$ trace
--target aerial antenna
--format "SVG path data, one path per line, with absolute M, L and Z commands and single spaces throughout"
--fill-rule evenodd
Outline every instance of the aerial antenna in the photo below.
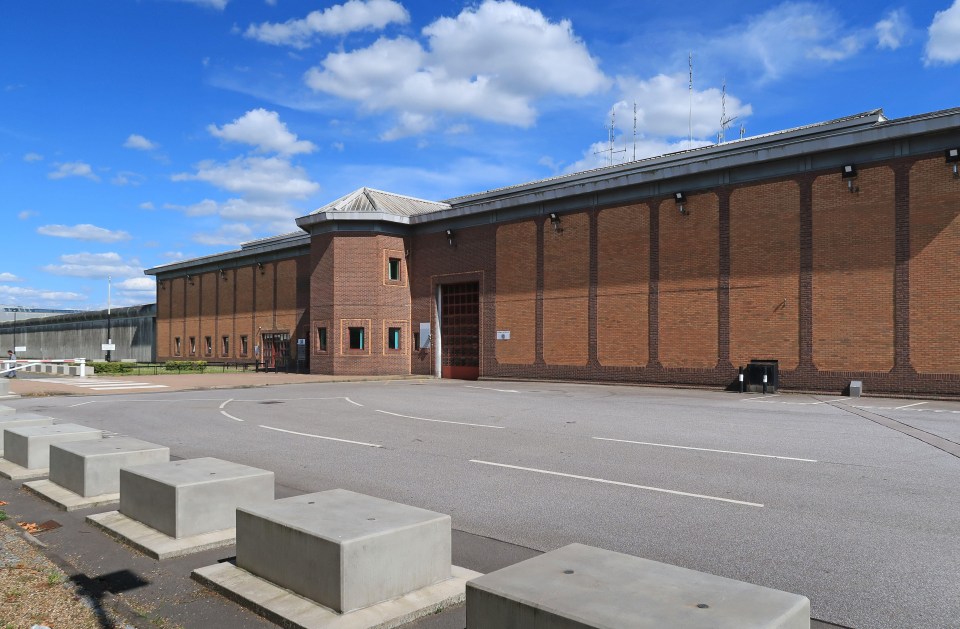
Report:
M 633 115 L 634 113 L 633 122 L 633 161 L 636 161 L 637 133 L 637 104 L 634 100 L 633 107 Z
M 689 77 L 689 86 L 688 90 L 689 100 L 688 127 L 688 138 L 690 146 L 692 146 L 692 116 L 693 94 L 693 76 L 692 53 L 691 51 L 688 55 Z
M 726 82 L 724 76 L 722 87 L 721 110 L 720 129 L 718 133 L 718 143 L 723 143 L 725 139 L 725 131 L 737 118 L 737 116 L 731 117 L 728 118 L 726 114 Z
M 594 152 L 595 155 L 603 153 L 608 155 L 608 161 L 611 166 L 614 164 L 614 153 L 626 153 L 626 148 L 615 150 L 614 146 L 615 144 L 615 107 L 611 113 L 611 123 L 608 129 L 608 148 L 604 150 Z

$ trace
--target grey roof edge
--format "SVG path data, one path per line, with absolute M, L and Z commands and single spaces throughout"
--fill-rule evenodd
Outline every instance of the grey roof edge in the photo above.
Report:
M 379 221 L 396 223 L 409 225 L 411 221 L 412 216 L 399 215 L 381 212 L 333 212 L 313 213 L 296 219 L 296 224 L 303 229 L 307 229 L 312 225 L 320 223 L 336 221 Z
M 259 255 L 280 253 L 290 249 L 291 253 L 296 249 L 302 247 L 309 247 L 311 237 L 306 233 L 292 233 L 279 236 L 272 237 L 241 243 L 241 248 L 215 254 L 177 261 L 144 270 L 145 275 L 156 275 L 192 269 L 200 265 L 208 265 L 218 263 L 222 263 L 245 258 L 254 258 Z
M 307 216 L 316 215 L 328 215 L 339 212 L 336 208 L 345 201 L 362 195 L 372 208 L 376 209 L 381 214 L 395 214 L 392 212 L 383 211 L 377 201 L 378 196 L 383 196 L 410 202 L 419 205 L 433 206 L 440 210 L 449 208 L 449 204 L 391 192 L 365 186 L 350 192 L 310 212 Z M 405 214 L 396 214 L 402 216 L 414 215 L 424 213 L 417 211 Z

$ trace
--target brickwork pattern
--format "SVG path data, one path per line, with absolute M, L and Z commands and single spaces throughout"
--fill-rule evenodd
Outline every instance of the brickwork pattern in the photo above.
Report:
M 598 214 L 598 247 L 597 316 L 597 350 L 599 364 L 609 366 L 642 366 L 647 364 L 649 356 L 649 322 L 648 317 L 650 214 L 649 207 L 644 204 L 602 210 Z
M 537 254 L 536 247 L 529 246 L 536 241 L 537 225 L 532 221 L 500 225 L 496 234 L 496 280 L 498 288 L 496 295 L 496 329 L 510 331 L 510 340 L 496 342 L 496 360 L 502 364 L 532 365 L 536 358 L 536 306 Z
M 585 213 L 563 215 L 558 230 L 547 220 L 543 226 L 544 253 L 543 354 L 544 361 L 550 365 L 586 365 L 588 361 L 588 339 L 590 248 L 589 215 Z

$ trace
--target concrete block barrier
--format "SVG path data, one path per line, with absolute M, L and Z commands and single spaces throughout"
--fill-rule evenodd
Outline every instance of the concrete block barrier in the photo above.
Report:
M 451 578 L 451 518 L 447 515 L 339 489 L 278 500 L 268 504 L 240 507 L 237 511 L 237 566 L 341 613 L 369 606 Z
M 596 629 L 618 627 L 637 629 L 660 629 L 666 627 L 695 629 L 810 629 L 810 604 L 806 597 L 580 544 L 573 544 L 472 580 L 467 584 L 466 601 L 467 629 L 519 629 L 533 627 L 540 629 Z
M 120 470 L 127 467 L 168 462 L 170 458 L 170 451 L 167 447 L 133 438 L 116 437 L 97 441 L 75 442 L 51 445 L 49 480 L 83 497 L 120 493 Z
M 36 414 L 25 413 L 19 414 L 4 414 L 0 415 L 0 447 L 2 447 L 5 439 L 5 433 L 7 429 L 28 426 L 39 426 L 52 425 L 54 420 L 52 418 Z M 4 451 L 0 448 L 0 456 L 3 456 Z
M 214 458 L 193 459 L 125 468 L 120 470 L 120 513 L 145 524 L 173 538 L 182 538 L 225 529 L 233 529 L 236 525 L 236 510 L 239 505 L 272 501 L 274 497 L 274 476 L 273 472 Z
M 102 431 L 77 424 L 68 423 L 55 425 L 39 425 L 12 427 L 4 430 L 4 458 L 10 462 L 28 469 L 49 468 L 50 445 L 75 441 L 102 439 Z
M 0 417 L 16 414 L 16 409 L 4 405 L 0 405 Z M 9 389 L 9 383 L 3 382 L 0 386 L 0 396 L 4 395 Z

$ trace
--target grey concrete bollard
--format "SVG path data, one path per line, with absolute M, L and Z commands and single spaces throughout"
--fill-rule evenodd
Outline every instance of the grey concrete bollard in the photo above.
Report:
M 27 413 L 20 414 L 12 414 L 0 415 L 0 456 L 3 456 L 4 452 L 2 448 L 5 437 L 6 429 L 27 426 L 38 426 L 53 425 L 53 418 L 40 415 Z
M 573 544 L 469 581 L 466 593 L 467 629 L 519 629 L 533 627 L 545 629 L 629 627 L 633 629 L 659 629 L 669 627 L 694 629 L 810 629 L 810 604 L 805 597 L 653 561 L 578 544 Z
M 96 441 L 84 441 L 51 445 L 50 450 L 49 480 L 54 483 L 80 496 L 88 497 L 119 493 L 120 489 L 120 468 L 133 466 L 169 462 L 170 448 L 124 436 Z
M 451 578 L 451 518 L 446 515 L 341 489 L 277 500 L 271 503 L 239 507 L 237 511 L 237 567 L 341 613 L 345 613 L 397 597 Z
M 274 472 L 213 458 L 194 459 L 129 467 L 120 470 L 120 514 L 144 524 L 170 537 L 178 539 L 211 532 L 234 528 L 236 524 L 236 508 L 241 505 L 272 501 L 274 497 Z
M 853 398 L 857 398 L 861 397 L 862 393 L 862 381 L 855 381 L 850 381 L 849 390 L 849 397 Z
M 98 440 L 102 438 L 102 431 L 75 424 L 68 424 L 23 426 L 15 428 L 9 428 L 4 431 L 4 458 L 10 462 L 28 469 L 41 469 L 49 467 L 49 454 L 51 444 L 87 440 Z

